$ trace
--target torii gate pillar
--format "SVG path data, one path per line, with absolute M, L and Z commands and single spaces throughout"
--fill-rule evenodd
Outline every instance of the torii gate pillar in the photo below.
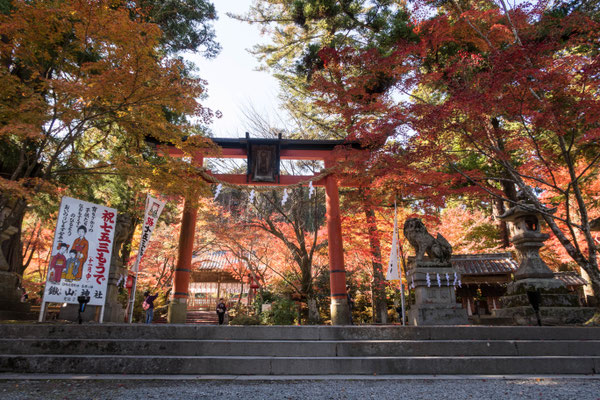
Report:
M 195 228 L 198 210 L 197 199 L 195 198 L 186 197 L 185 199 L 180 231 L 177 262 L 174 274 L 174 291 L 169 303 L 167 318 L 168 323 L 186 323 L 187 313 L 187 305 L 189 289 L 189 285 L 195 233 Z M 202 166 L 203 160 L 201 157 L 195 157 L 194 162 L 198 165 Z
M 331 319 L 332 325 L 346 325 L 350 323 L 350 312 L 347 299 L 345 266 L 344 261 L 339 196 L 335 175 L 331 174 L 325 178 L 326 200 L 326 209 L 329 252 L 331 305 L 330 303 Z M 331 166 L 329 160 L 324 164 L 327 168 Z

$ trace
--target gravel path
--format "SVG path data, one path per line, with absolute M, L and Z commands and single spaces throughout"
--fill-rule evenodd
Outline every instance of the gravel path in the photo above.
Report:
M 66 399 L 73 400 L 102 399 L 137 400 L 158 399 L 162 400 L 179 399 L 212 399 L 216 400 L 229 399 L 378 399 L 428 399 L 495 399 L 535 399 L 600 400 L 600 379 L 554 378 L 529 378 L 527 379 L 455 379 L 361 380 L 279 381 L 155 381 L 123 380 L 12 380 L 0 381 L 0 399 L 6 400 L 29 399 Z

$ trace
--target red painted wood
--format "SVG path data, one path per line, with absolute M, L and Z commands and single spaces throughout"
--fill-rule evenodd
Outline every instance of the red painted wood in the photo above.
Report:
M 174 275 L 174 298 L 187 298 L 188 289 L 190 277 L 191 264 L 195 232 L 195 227 L 198 208 L 188 199 L 185 199 L 181 228 L 179 237 L 178 258 Z
M 187 298 L 193 252 L 195 229 L 198 209 L 196 203 L 196 199 L 192 199 L 186 198 L 184 204 L 179 238 L 178 257 L 176 267 L 174 274 L 174 283 L 173 298 Z M 203 163 L 203 158 L 198 156 L 192 161 L 201 167 Z
M 329 250 L 330 284 L 332 298 L 346 298 L 346 278 L 344 262 L 343 249 L 339 195 L 336 179 L 334 175 L 330 175 L 325 178 L 326 202 L 326 210 Z M 326 163 L 327 168 L 330 164 Z

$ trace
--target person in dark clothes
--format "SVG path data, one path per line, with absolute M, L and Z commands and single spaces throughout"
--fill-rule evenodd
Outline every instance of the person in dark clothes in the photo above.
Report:
M 227 307 L 225 303 L 223 298 L 220 298 L 216 308 L 216 310 L 218 317 L 219 321 L 219 325 L 223 325 L 224 321 L 224 317 L 227 310 Z
M 154 295 L 151 296 L 149 291 L 144 292 L 144 301 L 142 304 L 142 306 L 146 312 L 146 316 L 145 323 L 148 324 L 152 323 L 153 319 L 154 310 L 154 306 L 153 301 L 158 297 L 158 293 Z

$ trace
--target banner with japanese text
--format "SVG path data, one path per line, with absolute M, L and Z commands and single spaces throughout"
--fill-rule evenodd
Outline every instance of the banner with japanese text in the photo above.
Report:
M 144 222 L 142 229 L 142 234 L 140 241 L 139 249 L 136 261 L 134 265 L 131 269 L 132 272 L 138 272 L 139 266 L 146 250 L 155 226 L 161 213 L 166 203 L 157 199 L 147 194 Z
M 50 262 L 47 275 L 43 302 L 71 303 L 78 304 L 77 297 L 83 295 L 91 296 L 88 305 L 97 306 L 103 306 L 105 301 L 117 215 L 117 211 L 111 208 L 68 197 L 63 197 L 61 202 Z

